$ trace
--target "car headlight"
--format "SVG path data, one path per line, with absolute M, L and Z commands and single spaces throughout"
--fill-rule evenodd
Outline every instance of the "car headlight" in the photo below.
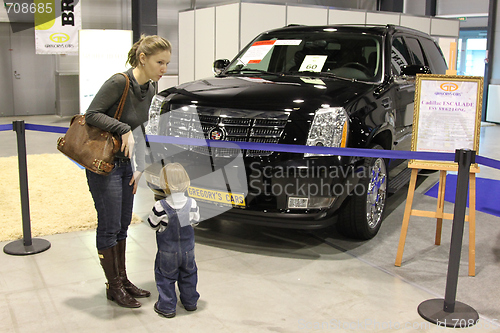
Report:
M 306 142 L 306 146 L 344 147 L 346 146 L 348 128 L 348 116 L 343 107 L 334 107 L 332 108 L 323 108 L 317 110 L 310 128 L 308 138 Z M 320 156 L 328 156 L 324 154 L 317 154 L 305 153 L 303 157 Z
M 153 98 L 149 109 L 148 116 L 148 120 L 147 124 L 145 128 L 146 134 L 151 135 L 158 135 L 159 133 L 160 114 L 163 107 L 166 102 L 170 101 L 171 95 L 167 97 L 162 96 L 157 94 Z

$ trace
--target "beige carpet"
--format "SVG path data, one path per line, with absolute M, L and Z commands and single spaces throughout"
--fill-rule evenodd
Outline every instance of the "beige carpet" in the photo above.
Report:
M 88 187 L 84 170 L 80 169 L 76 164 L 62 154 L 42 154 L 40 155 L 28 155 L 27 159 L 28 167 L 28 181 L 30 205 L 31 229 L 32 237 L 91 229 L 95 229 L 97 221 L 94 205 Z M 18 156 L 0 158 L 0 182 L 2 189 L 0 196 L 0 241 L 14 240 L 23 238 L 19 182 Z M 132 223 L 141 222 L 140 218 L 134 214 Z

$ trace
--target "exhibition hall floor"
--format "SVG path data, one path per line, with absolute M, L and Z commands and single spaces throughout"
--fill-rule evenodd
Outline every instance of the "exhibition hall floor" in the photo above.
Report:
M 407 186 L 388 198 L 385 220 L 378 235 L 370 241 L 358 242 L 347 239 L 338 234 L 333 227 L 315 231 L 291 230 L 256 226 L 230 221 L 213 221 L 202 223 L 196 228 L 196 255 L 199 279 L 198 290 L 201 296 L 196 312 L 188 312 L 178 304 L 176 317 L 171 319 L 162 318 L 152 310 L 157 296 L 153 270 L 156 247 L 154 233 L 145 222 L 130 226 L 127 254 L 127 269 L 129 277 L 135 284 L 152 292 L 152 297 L 140 300 L 142 307 L 138 309 L 121 308 L 106 298 L 103 272 L 99 264 L 95 246 L 95 230 L 40 236 L 52 245 L 46 252 L 21 257 L 0 253 L 0 332 L 12 333 L 53 332 L 229 332 L 328 332 L 332 331 L 405 332 L 440 332 L 444 329 L 426 321 L 417 313 L 417 307 L 425 300 L 444 297 L 450 240 L 451 221 L 446 221 L 443 226 L 442 245 L 434 245 L 435 220 L 427 218 L 411 218 L 402 267 L 394 266 L 406 196 Z M 500 295 L 498 284 L 500 269 L 500 218 L 481 212 L 476 213 L 476 277 L 467 276 L 468 229 L 466 224 L 457 294 L 457 300 L 467 304 L 478 311 L 481 320 L 466 332 L 500 332 Z M 57 153 L 55 143 L 60 134 L 26 131 L 28 154 Z M 500 160 L 499 146 L 500 126 L 487 124 L 482 128 L 480 155 Z M 420 176 L 414 202 L 414 209 L 435 210 L 437 200 L 424 194 L 438 180 L 438 173 Z M 141 183 L 134 207 L 135 213 L 145 220 L 154 202 L 152 193 Z M 17 155 L 15 132 L 0 132 L 0 157 Z M 53 116 L 23 117 L 26 123 L 67 127 L 69 118 Z M 500 179 L 500 171 L 483 167 L 477 177 Z M 17 118 L 0 118 L 0 124 L 8 124 Z M 68 205 L 78 205 L 78 198 L 68 198 Z M 453 205 L 449 203 L 445 210 L 453 212 Z M 1 242 L 2 249 L 9 242 Z

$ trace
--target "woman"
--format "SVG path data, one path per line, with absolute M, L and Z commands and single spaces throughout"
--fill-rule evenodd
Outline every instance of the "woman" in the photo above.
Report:
M 125 268 L 125 255 L 127 232 L 132 217 L 133 201 L 144 166 L 144 151 L 137 145 L 134 152 L 135 142 L 144 140 L 141 127 L 148 119 L 148 110 L 155 91 L 152 81 L 157 82 L 166 71 L 170 61 L 172 48 L 170 42 L 159 36 L 143 36 L 133 46 L 129 52 L 127 61 L 132 67 L 124 73 L 129 77 L 130 87 L 120 121 L 113 118 L 126 83 L 126 77 L 120 74 L 115 74 L 103 84 L 88 108 L 85 118 L 89 124 L 119 135 L 122 141 L 121 150 L 116 154 L 114 170 L 106 177 L 86 170 L 88 185 L 93 198 L 98 218 L 96 237 L 96 245 L 101 264 L 107 280 L 106 297 L 121 306 L 135 309 L 142 305 L 135 298 L 150 296 L 150 292 L 137 287 L 128 280 Z

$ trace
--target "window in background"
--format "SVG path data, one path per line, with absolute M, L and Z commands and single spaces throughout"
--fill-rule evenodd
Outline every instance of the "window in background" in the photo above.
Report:
M 486 52 L 487 39 L 486 38 L 486 31 L 480 30 L 472 30 L 470 31 L 460 31 L 460 35 L 458 45 L 457 66 L 457 75 L 484 76 Z

